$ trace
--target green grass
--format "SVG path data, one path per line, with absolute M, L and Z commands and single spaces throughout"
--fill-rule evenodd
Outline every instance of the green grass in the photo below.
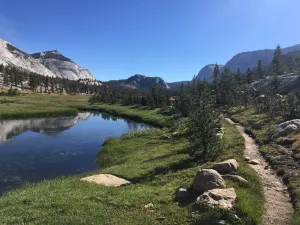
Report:
M 70 95 L 59 95 L 37 94 L 29 94 L 24 96 L 18 96 L 10 97 L 6 96 L 4 97 L 0 96 L 0 101 L 4 101 L 5 98 L 9 103 L 0 104 L 0 119 L 17 118 L 42 117 L 67 116 L 76 115 L 78 112 L 76 105 L 81 104 L 87 104 L 88 96 L 86 95 L 78 95 L 74 96 Z
M 111 114 L 120 116 L 130 118 L 137 121 L 142 121 L 146 123 L 162 127 L 166 125 L 167 123 L 166 117 L 167 119 L 167 117 L 159 113 L 159 109 L 152 110 L 148 110 L 144 107 L 128 106 L 118 105 L 100 104 L 79 105 L 76 107 L 80 110 L 93 110 L 105 112 Z
M 183 163 L 188 157 L 185 150 L 188 144 L 185 138 L 175 137 L 169 140 L 160 140 L 161 134 L 169 130 L 152 129 L 146 131 L 126 134 L 119 138 L 108 139 L 102 148 L 98 157 L 104 168 L 100 171 L 88 174 L 102 173 L 109 173 L 131 180 L 134 184 L 117 188 L 98 185 L 79 181 L 80 177 L 86 176 L 87 174 L 73 177 L 64 177 L 35 184 L 29 184 L 17 190 L 8 193 L 0 198 L 0 224 L 173 224 L 188 224 L 192 222 L 196 224 L 214 224 L 213 221 L 229 216 L 228 212 L 216 209 L 200 207 L 196 217 L 191 221 L 191 210 L 198 206 L 191 202 L 180 206 L 174 199 L 174 193 L 178 187 L 190 187 L 194 176 L 199 166 L 192 163 L 187 164 Z M 249 181 L 247 185 L 241 185 L 228 181 L 226 186 L 236 188 L 238 199 L 235 210 L 237 214 L 242 220 L 242 224 L 260 224 L 262 217 L 264 200 L 261 185 L 255 173 L 243 160 L 244 141 L 236 129 L 227 123 L 222 123 L 225 128 L 224 142 L 225 150 L 217 161 L 233 157 L 239 161 L 241 167 L 237 172 Z M 143 207 L 149 203 L 154 203 L 154 208 L 150 210 Z M 200 167 L 207 167 L 213 164 L 208 163 Z M 160 220 L 161 216 L 165 220 Z
M 28 94 L 23 96 L 4 97 L 0 96 L 0 103 L 0 119 L 20 118 L 21 119 L 25 118 L 42 117 L 69 116 L 76 115 L 78 110 L 91 111 L 99 111 L 132 119 L 138 121 L 142 121 L 153 125 L 162 127 L 167 124 L 167 117 L 159 113 L 159 109 L 153 110 L 148 110 L 143 107 L 101 104 L 96 104 L 92 105 L 88 103 L 89 95 L 70 95 Z

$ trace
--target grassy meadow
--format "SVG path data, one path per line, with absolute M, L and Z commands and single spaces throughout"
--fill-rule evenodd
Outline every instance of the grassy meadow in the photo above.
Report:
M 227 180 L 227 187 L 235 187 L 238 197 L 235 212 L 242 220 L 236 221 L 225 211 L 206 207 L 190 202 L 182 205 L 177 203 L 174 195 L 177 188 L 182 187 L 190 188 L 194 175 L 199 167 L 208 168 L 214 163 L 208 163 L 204 165 L 198 165 L 194 163 L 184 163 L 188 158 L 186 151 L 188 143 L 184 137 L 173 137 L 168 140 L 160 140 L 160 136 L 165 133 L 171 135 L 167 129 L 152 128 L 151 130 L 140 131 L 126 134 L 119 138 L 112 138 L 107 140 L 100 151 L 98 158 L 103 167 L 102 171 L 70 177 L 63 177 L 52 180 L 34 184 L 29 184 L 19 189 L 9 192 L 0 198 L 0 224 L 191 224 L 215 224 L 221 219 L 228 219 L 237 224 L 259 224 L 262 219 L 264 198 L 261 185 L 255 173 L 243 160 L 244 141 L 242 137 L 234 127 L 224 122 L 225 131 L 224 140 L 225 151 L 217 161 L 233 157 L 239 161 L 240 165 L 239 174 L 249 181 L 245 186 Z M 98 173 L 107 173 L 116 175 L 130 180 L 133 184 L 116 188 L 103 186 L 78 180 L 82 177 Z M 155 206 L 151 209 L 147 209 L 143 206 L 150 203 Z M 197 216 L 191 217 L 191 211 L 198 210 Z

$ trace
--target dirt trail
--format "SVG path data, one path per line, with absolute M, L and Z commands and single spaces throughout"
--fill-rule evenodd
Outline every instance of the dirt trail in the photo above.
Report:
M 258 165 L 250 165 L 257 173 L 259 176 L 263 186 L 265 199 L 264 212 L 263 221 L 262 225 L 268 225 L 273 224 L 280 225 L 284 225 L 288 224 L 291 217 L 293 213 L 293 209 L 292 207 L 291 200 L 288 193 L 287 188 L 282 182 L 282 181 L 270 167 L 269 168 L 267 163 L 258 151 L 258 148 L 254 140 L 250 137 L 244 132 L 244 128 L 238 124 L 235 124 L 231 119 L 227 118 L 226 119 L 229 123 L 235 125 L 245 140 L 245 150 L 244 155 L 251 158 L 251 160 L 257 160 L 261 163 Z

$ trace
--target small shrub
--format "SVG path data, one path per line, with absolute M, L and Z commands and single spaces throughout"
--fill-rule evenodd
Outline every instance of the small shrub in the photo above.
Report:
M 278 176 L 284 176 L 285 174 L 285 170 L 282 168 L 281 168 L 276 171 L 276 172 Z

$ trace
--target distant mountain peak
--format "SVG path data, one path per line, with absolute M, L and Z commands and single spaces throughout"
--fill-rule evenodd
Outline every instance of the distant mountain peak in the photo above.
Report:
M 32 57 L 39 60 L 53 59 L 65 61 L 68 61 L 72 62 L 72 60 L 62 55 L 59 51 L 55 50 L 51 50 L 53 51 L 47 51 L 35 53 L 31 54 Z
M 168 90 L 170 89 L 169 85 L 160 77 L 149 77 L 145 75 L 137 74 L 135 74 L 127 79 L 121 80 L 115 80 L 107 82 L 109 83 L 123 87 L 133 89 L 138 89 L 143 91 L 146 90 L 150 90 L 153 84 L 155 83 L 160 87 L 163 89 Z
M 227 68 L 232 72 L 237 72 L 238 68 L 242 72 L 246 72 L 248 68 L 253 69 L 257 67 L 258 60 L 262 60 L 262 62 L 263 66 L 267 66 L 272 62 L 273 56 L 275 49 L 263 49 L 261 50 L 247 51 L 238 53 L 231 58 L 224 66 L 220 65 L 219 64 L 221 73 L 222 72 Z M 214 64 L 208 64 L 202 68 L 198 74 L 197 79 L 198 79 L 210 81 L 212 80 L 212 75 Z M 282 48 L 282 53 L 285 54 L 290 53 L 288 52 L 300 51 L 300 44 L 284 48 Z
M 25 70 L 47 76 L 63 78 L 71 80 L 86 79 L 91 80 L 95 80 L 94 75 L 88 70 L 83 68 L 76 64 L 70 59 L 64 56 L 57 50 L 45 51 L 32 54 L 28 54 L 19 49 L 7 41 L 0 38 L 0 63 L 6 66 L 11 65 L 22 68 Z
M 212 77 L 213 69 L 214 71 L 215 64 L 208 64 L 201 69 L 196 77 L 196 79 L 202 80 L 211 81 Z M 224 65 L 219 64 L 218 65 L 221 70 L 223 66 Z

